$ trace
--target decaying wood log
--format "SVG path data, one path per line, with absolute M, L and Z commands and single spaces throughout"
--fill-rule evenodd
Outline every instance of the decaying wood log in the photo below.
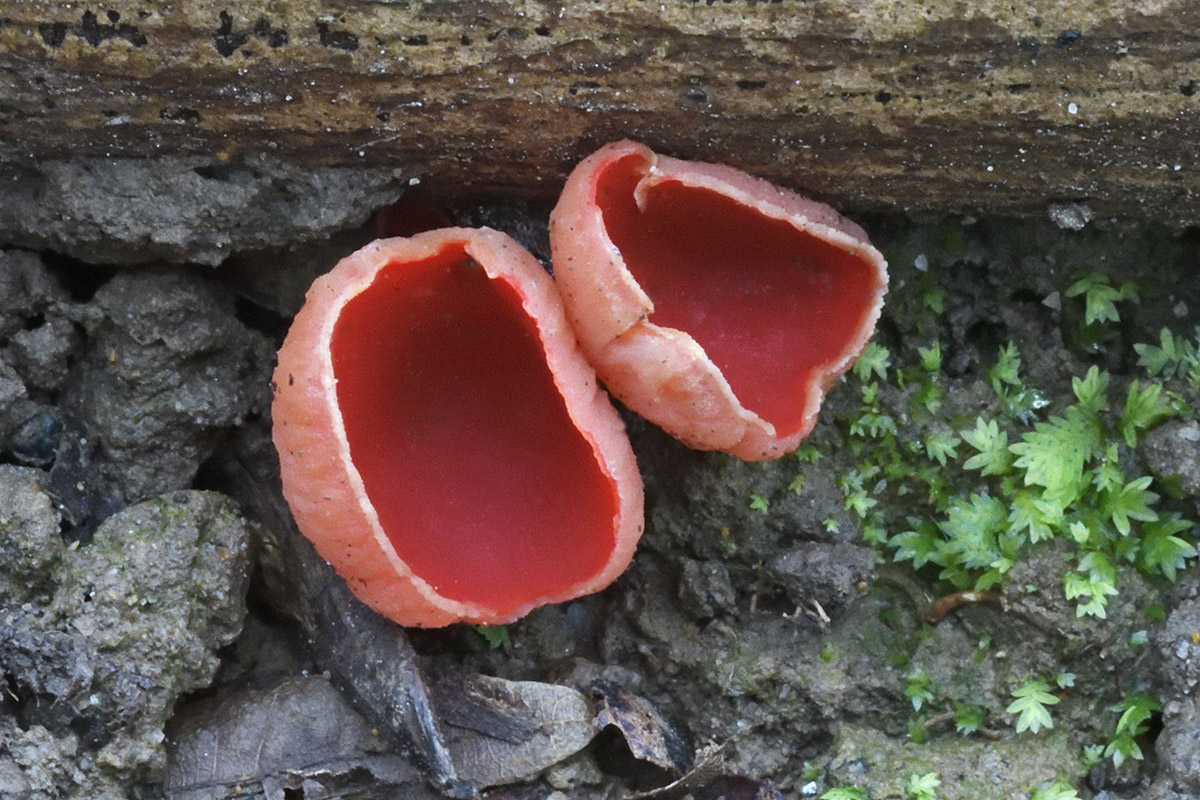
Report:
M 78 155 L 206 154 L 223 160 L 266 148 L 289 160 L 322 165 L 351 163 L 416 168 L 440 191 L 508 192 L 552 198 L 573 162 L 605 141 L 629 135 L 671 155 L 732 163 L 850 209 L 1043 213 L 1050 203 L 1082 201 L 1098 214 L 1195 225 L 1200 215 L 1200 8 L 1193 0 L 1113 0 L 1015 5 L 984 0 L 855 0 L 698 0 L 553 3 L 534 0 L 365 0 L 219 3 L 116 0 L 102 4 L 30 0 L 0 4 L 0 161 L 21 164 Z

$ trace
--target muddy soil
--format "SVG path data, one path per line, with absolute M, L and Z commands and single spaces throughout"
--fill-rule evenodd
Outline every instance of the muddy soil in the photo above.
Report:
M 818 428 L 797 454 L 764 465 L 689 450 L 632 415 L 625 415 L 647 487 L 647 531 L 631 569 L 603 594 L 540 610 L 511 626 L 403 632 L 359 607 L 289 525 L 268 440 L 272 356 L 310 280 L 375 233 L 368 214 L 399 199 L 407 180 L 364 172 L 296 175 L 276 163 L 210 169 L 174 162 L 81 165 L 50 200 L 39 188 L 54 176 L 33 174 L 6 199 L 11 216 L 54 223 L 23 226 L 0 252 L 0 798 L 486 797 L 1189 798 L 1200 796 L 1200 589 L 1194 548 L 1200 495 L 1200 358 L 1193 332 L 1200 319 L 1200 237 L 1058 213 L 1043 220 L 873 218 L 862 220 L 891 264 L 891 291 L 872 352 L 830 392 Z M 457 224 L 489 224 L 512 234 L 544 260 L 546 208 L 491 200 L 440 209 Z M 1080 480 L 1060 517 L 1038 504 L 1077 462 Z M 1086 419 L 1087 453 L 1062 432 Z M 1051 464 L 1030 465 L 1045 444 Z

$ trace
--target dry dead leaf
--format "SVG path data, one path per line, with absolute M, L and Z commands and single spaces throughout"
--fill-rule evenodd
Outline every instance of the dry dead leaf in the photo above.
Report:
M 440 675 L 431 687 L 446 743 L 459 777 L 481 788 L 518 782 L 532 778 L 546 768 L 579 751 L 589 743 L 597 731 L 593 709 L 585 696 L 570 687 L 534 682 L 515 682 L 486 676 Z
M 258 786 L 269 800 L 282 799 L 296 789 L 311 797 L 332 795 L 363 800 L 393 796 L 402 789 L 403 796 L 417 800 L 433 800 L 440 797 L 429 788 L 419 770 L 395 753 L 327 680 L 316 676 L 287 678 L 267 689 L 246 690 L 215 701 L 201 701 L 179 709 L 169 732 L 169 760 L 164 792 L 168 800 L 214 800 L 236 797 Z

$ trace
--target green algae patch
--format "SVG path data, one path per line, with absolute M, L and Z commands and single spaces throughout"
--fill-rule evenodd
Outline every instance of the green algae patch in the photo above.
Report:
M 949 800 L 996 800 L 1028 797 L 1037 785 L 1063 778 L 1081 778 L 1086 771 L 1079 750 L 1064 731 L 1047 735 L 1013 737 L 998 741 L 979 741 L 950 738 L 922 744 L 899 742 L 877 730 L 854 726 L 845 726 L 836 731 L 831 760 L 824 776 L 825 786 L 870 785 L 873 800 L 908 797 L 905 788 L 912 774 L 936 773 L 940 779 L 939 796 Z

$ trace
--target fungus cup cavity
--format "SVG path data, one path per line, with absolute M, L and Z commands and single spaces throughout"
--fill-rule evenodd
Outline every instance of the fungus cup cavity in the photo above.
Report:
M 723 450 L 746 460 L 774 459 L 794 449 L 813 427 L 825 392 L 853 362 L 869 340 L 881 310 L 887 282 L 886 263 L 861 228 L 832 209 L 729 167 L 664 157 L 633 141 L 610 143 L 581 162 L 571 174 L 549 221 L 555 276 L 581 345 L 606 387 L 625 404 L 693 448 Z
M 642 484 L 624 426 L 578 348 L 551 279 L 532 256 L 510 238 L 496 231 L 452 228 L 375 242 L 345 259 L 314 284 L 283 345 L 274 377 L 274 440 L 280 456 L 284 492 L 299 527 L 363 602 L 402 625 L 437 626 L 459 621 L 487 624 L 510 622 L 539 605 L 571 599 L 606 587 L 628 566 L 643 525 Z

